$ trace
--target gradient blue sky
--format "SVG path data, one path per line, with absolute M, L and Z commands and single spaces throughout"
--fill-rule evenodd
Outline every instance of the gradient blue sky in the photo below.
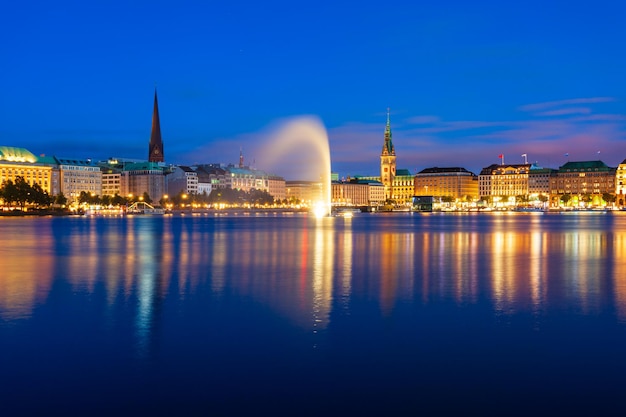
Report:
M 398 165 L 414 173 L 431 166 L 462 166 L 476 173 L 505 155 L 505 162 L 521 163 L 526 152 L 529 161 L 556 168 L 568 160 L 601 159 L 613 167 L 626 158 L 626 2 L 616 1 L 384 1 L 219 1 L 62 1 L 15 1 L 3 5 L 0 21 L 2 68 L 0 80 L 0 145 L 24 147 L 37 154 L 102 159 L 110 157 L 146 158 L 151 124 L 153 92 L 157 83 L 166 162 L 181 164 L 205 162 L 237 163 L 241 146 L 247 161 L 293 180 L 298 175 L 287 156 L 281 166 L 264 166 L 262 149 L 270 146 L 272 129 L 284 121 L 302 115 L 317 115 L 328 131 L 334 172 L 344 175 L 377 175 L 387 107 L 391 108 L 392 129 Z

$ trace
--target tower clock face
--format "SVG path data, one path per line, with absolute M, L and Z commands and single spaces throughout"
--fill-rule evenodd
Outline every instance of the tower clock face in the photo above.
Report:
M 160 149 L 154 149 L 153 153 L 158 155 L 160 153 L 159 150 Z

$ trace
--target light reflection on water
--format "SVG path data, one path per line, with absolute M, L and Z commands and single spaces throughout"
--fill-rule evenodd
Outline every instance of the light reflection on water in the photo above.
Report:
M 178 383 L 187 378 L 214 401 L 237 395 L 244 380 L 263 397 L 272 398 L 271 386 L 280 386 L 308 404 L 311 390 L 327 386 L 327 394 L 355 384 L 370 396 L 378 392 L 397 399 L 389 390 L 440 393 L 457 384 L 483 378 L 481 387 L 493 390 L 516 383 L 515 374 L 537 385 L 537 394 L 552 386 L 555 378 L 572 368 L 568 361 L 555 368 L 564 351 L 575 361 L 593 360 L 594 366 L 576 368 L 573 372 L 611 371 L 621 375 L 626 311 L 626 216 L 424 215 L 380 214 L 316 219 L 302 215 L 199 216 L 171 217 L 0 219 L 0 340 L 22 341 L 0 345 L 0 366 L 31 389 L 27 369 L 32 360 L 45 370 L 57 363 L 65 378 L 76 378 L 76 390 L 83 386 L 86 365 L 95 374 L 115 380 L 119 397 L 153 381 L 183 396 Z M 56 390 L 56 373 L 51 371 L 48 384 L 41 384 L 41 393 Z M 115 377 L 138 367 L 135 361 L 148 364 L 129 379 Z M 41 360 L 38 347 L 41 337 L 49 343 Z M 145 388 L 146 403 L 154 400 L 153 389 Z M 73 360 L 92 354 L 98 360 Z M 36 364 L 31 376 L 40 378 Z M 505 378 L 507 384 L 491 383 Z M 498 371 L 506 363 L 508 372 Z
M 79 293 L 93 293 L 99 283 L 105 286 L 108 303 L 114 304 L 120 292 L 126 298 L 134 295 L 138 298 L 137 327 L 147 330 L 156 296 L 165 298 L 172 289 L 181 300 L 206 286 L 217 296 L 229 291 L 256 298 L 303 326 L 326 327 L 335 295 L 344 309 L 349 309 L 351 297 L 377 297 L 382 315 L 390 315 L 398 301 L 430 303 L 442 298 L 452 298 L 459 304 L 476 303 L 479 298 L 489 298 L 496 312 L 530 311 L 538 314 L 551 306 L 567 306 L 587 315 L 607 308 L 611 298 L 621 321 L 626 317 L 626 280 L 623 275 L 626 251 L 625 217 L 617 216 L 609 222 L 587 217 L 565 222 L 557 216 L 492 217 L 480 224 L 473 221 L 443 221 L 435 216 L 377 218 L 365 216 L 352 219 L 320 219 L 315 222 L 305 217 L 291 218 L 285 227 L 285 218 L 155 219 L 144 218 L 112 219 L 4 219 L 1 224 L 3 240 L 0 261 L 0 316 L 7 321 L 28 318 L 37 304 L 45 302 L 54 280 L 65 280 Z

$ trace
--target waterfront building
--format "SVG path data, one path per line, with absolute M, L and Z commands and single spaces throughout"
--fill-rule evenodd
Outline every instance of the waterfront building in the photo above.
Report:
M 160 163 L 164 162 L 164 149 L 161 134 L 159 114 L 158 105 L 157 92 L 155 87 L 153 113 L 151 135 L 149 144 L 148 161 L 151 162 Z
M 122 186 L 122 169 L 117 166 L 117 161 L 112 159 L 105 162 L 100 162 L 99 165 L 102 175 L 102 196 L 108 196 L 123 195 Z
M 286 196 L 285 187 L 285 180 L 281 177 L 259 170 L 244 166 L 242 166 L 243 160 L 240 156 L 240 166 L 236 167 L 232 165 L 227 166 L 226 170 L 230 178 L 230 182 L 231 188 L 241 190 L 247 192 L 254 190 L 264 191 L 271 195 L 276 200 L 283 200 Z
M 276 175 L 268 174 L 268 193 L 277 201 L 281 201 L 286 199 L 286 182 L 284 178 Z
M 331 204 L 335 206 L 363 206 L 369 204 L 368 197 L 369 197 L 368 190 L 368 186 L 365 184 L 359 184 L 355 182 L 347 182 L 331 181 Z
M 173 168 L 173 172 L 166 177 L 167 189 L 167 193 L 170 195 L 176 195 L 180 193 L 185 194 L 199 194 L 198 185 L 198 174 L 195 170 L 188 166 L 177 166 Z
M 530 169 L 528 179 L 528 199 L 530 203 L 539 201 L 543 204 L 549 200 L 550 192 L 550 180 L 552 176 L 556 174 L 557 170 L 550 168 L 543 168 L 533 164 Z
M 63 158 L 55 157 L 58 165 L 60 185 L 60 192 L 68 199 L 68 203 L 77 203 L 80 195 L 83 192 L 93 195 L 102 195 L 102 172 L 99 166 L 90 159 L 81 159 Z
M 414 175 L 412 175 L 408 169 L 397 169 L 393 180 L 391 190 L 392 190 L 391 199 L 399 205 L 410 205 L 414 194 Z
M 559 168 L 555 175 L 551 176 L 550 193 L 550 204 L 553 206 L 558 206 L 562 203 L 566 205 L 576 206 L 583 205 L 602 205 L 604 194 L 614 195 L 616 188 L 616 176 L 617 168 L 608 167 L 603 161 L 597 161 L 586 161 L 568 162 Z M 563 201 L 564 197 L 567 201 Z
M 37 184 L 46 192 L 51 195 L 58 194 L 59 190 L 58 185 L 58 169 L 56 169 L 56 161 L 52 158 L 53 163 L 49 163 L 51 158 L 39 157 L 36 156 L 26 149 L 16 147 L 0 146 L 0 187 L 5 181 L 9 181 L 15 182 L 17 177 L 21 177 L 31 186 Z M 55 180 L 56 182 L 56 193 L 55 190 Z
M 231 188 L 232 183 L 231 178 L 228 172 L 218 164 L 204 164 L 200 165 L 194 166 L 196 173 L 202 171 L 208 175 L 211 185 L 211 190 Z M 204 174 L 198 174 L 203 176 L 204 179 Z
M 616 170 L 616 188 L 615 192 L 616 198 L 616 203 L 620 206 L 624 206 L 626 203 L 626 159 L 620 163 Z
M 248 192 L 254 189 L 259 190 L 269 191 L 269 187 L 268 176 L 265 172 L 244 167 L 236 167 L 230 164 L 226 169 L 231 178 L 231 188 L 247 192 Z
M 384 135 L 384 141 L 380 158 L 380 181 L 383 185 L 385 190 L 385 199 L 392 199 L 394 194 L 393 187 L 396 174 L 396 157 L 395 148 L 392 141 L 392 134 L 390 126 L 390 113 L 388 107 L 387 112 L 387 120 Z
M 286 186 L 286 198 L 291 201 L 297 201 L 309 205 L 316 201 L 323 201 L 322 183 L 314 181 L 286 181 L 285 188 Z
M 385 200 L 385 190 L 383 184 L 378 181 L 364 180 L 355 178 L 348 181 L 332 181 L 331 186 L 331 203 L 336 206 L 378 206 L 383 204 Z
M 479 196 L 483 200 L 497 204 L 510 204 L 519 199 L 527 199 L 529 192 L 529 173 L 531 166 L 530 164 L 493 164 L 482 169 L 478 177 L 479 183 Z
M 368 184 L 368 200 L 370 206 L 379 206 L 385 204 L 385 192 L 383 184 L 380 181 L 363 179 L 356 179 L 359 184 Z
M 197 176 L 197 191 L 198 195 L 210 195 L 213 189 L 213 183 L 212 185 L 211 175 L 205 170 L 199 167 L 194 170 Z
M 441 197 L 447 197 L 452 199 L 457 202 L 464 201 L 468 202 L 477 200 L 479 196 L 478 189 L 478 176 L 462 167 L 432 167 L 424 169 L 415 175 L 414 180 L 414 195 Z
M 165 168 L 154 162 L 130 162 L 124 164 L 121 181 L 122 181 L 122 192 L 124 196 L 141 196 L 146 192 L 153 202 L 158 202 L 165 194 Z

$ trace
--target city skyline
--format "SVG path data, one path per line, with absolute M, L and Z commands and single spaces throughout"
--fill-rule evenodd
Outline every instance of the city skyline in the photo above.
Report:
M 391 107 L 391 123 L 397 155 L 397 166 L 415 173 L 432 166 L 462 166 L 475 173 L 504 157 L 506 163 L 538 162 L 540 166 L 557 168 L 569 160 L 601 160 L 614 167 L 626 158 L 626 91 L 620 75 L 626 70 L 626 60 L 617 54 L 626 33 L 619 20 L 626 7 L 616 2 L 600 2 L 592 9 L 556 1 L 547 6 L 535 1 L 514 7 L 488 1 L 469 6 L 457 1 L 423 5 L 392 1 L 384 6 L 343 2 L 302 9 L 289 3 L 271 2 L 260 6 L 250 2 L 210 5 L 192 1 L 176 8 L 141 1 L 133 3 L 86 4 L 67 2 L 33 5 L 10 4 L 1 19 L 4 42 L 0 51 L 11 59 L 2 81 L 0 141 L 3 145 L 24 147 L 37 154 L 100 159 L 112 157 L 145 158 L 150 134 L 154 87 L 157 83 L 165 161 L 173 164 L 236 163 L 242 148 L 247 164 L 293 179 L 288 160 L 280 167 L 266 166 L 259 158 L 277 124 L 301 115 L 317 115 L 328 131 L 333 171 L 343 175 L 377 175 L 387 107 Z

